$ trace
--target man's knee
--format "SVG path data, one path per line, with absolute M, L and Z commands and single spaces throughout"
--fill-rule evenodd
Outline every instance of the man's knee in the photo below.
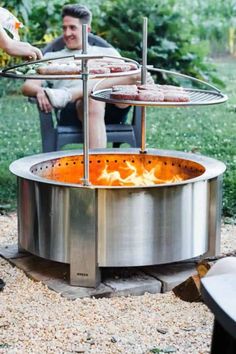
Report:
M 89 99 L 88 104 L 88 106 L 89 116 L 93 118 L 100 117 L 104 118 L 105 112 L 105 103 L 91 99 Z M 83 101 L 80 100 L 76 102 L 76 108 L 78 115 L 79 119 L 82 120 L 83 114 Z
M 98 115 L 103 117 L 104 119 L 105 111 L 105 103 L 103 102 L 98 101 L 91 99 L 89 99 L 89 114 L 95 117 Z

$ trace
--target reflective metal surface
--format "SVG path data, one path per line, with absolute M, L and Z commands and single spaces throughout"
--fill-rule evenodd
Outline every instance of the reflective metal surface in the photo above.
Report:
M 9 169 L 18 176 L 18 196 L 19 240 L 20 246 L 34 254 L 53 260 L 72 264 L 75 276 L 92 273 L 91 279 L 99 279 L 98 267 L 117 266 L 136 266 L 157 264 L 173 262 L 198 256 L 207 252 L 213 255 L 218 251 L 221 196 L 221 176 L 225 169 L 224 164 L 216 160 L 197 155 L 170 151 L 152 150 L 152 153 L 174 156 L 180 155 L 184 158 L 197 161 L 203 165 L 206 170 L 201 176 L 182 182 L 145 188 L 135 187 L 104 187 L 86 186 L 56 182 L 42 178 L 30 172 L 31 166 L 44 161 L 55 161 L 56 157 L 80 153 L 73 150 L 32 156 L 15 161 Z
M 81 150 L 73 150 L 69 151 L 61 151 L 39 154 L 22 158 L 13 162 L 10 166 L 10 171 L 17 176 L 37 182 L 60 186 L 71 186 L 79 188 L 94 188 L 94 186 L 83 186 L 76 183 L 61 182 L 40 176 L 41 171 L 49 169 L 58 163 L 61 158 L 66 157 L 76 157 L 81 156 L 81 161 L 83 156 Z M 220 175 L 225 171 L 225 165 L 220 161 L 198 154 L 187 153 L 179 151 L 152 149 L 147 149 L 146 155 L 158 156 L 164 158 L 168 161 L 172 158 L 178 159 L 183 167 L 189 162 L 190 164 L 195 163 L 200 165 L 203 169 L 201 175 L 187 181 L 180 181 L 172 183 L 166 183 L 165 186 L 182 185 L 194 181 L 194 182 L 202 180 L 211 179 Z M 136 155 L 137 157 L 142 156 L 139 149 L 130 148 L 126 149 L 117 148 L 119 149 L 102 149 L 90 150 L 90 154 L 99 157 L 104 155 L 117 156 L 117 160 L 125 154 L 129 156 Z M 124 187 L 96 186 L 97 189 L 102 188 L 110 189 L 111 188 L 128 188 Z M 154 186 L 148 186 L 145 188 L 159 188 L 163 185 L 156 185 Z M 139 188 L 134 186 L 131 188 Z

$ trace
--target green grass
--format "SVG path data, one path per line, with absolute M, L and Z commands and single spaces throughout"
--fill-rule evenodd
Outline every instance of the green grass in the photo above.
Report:
M 235 61 L 230 59 L 223 59 L 217 62 L 219 77 L 227 84 L 223 91 L 229 95 L 228 103 L 220 105 L 172 109 L 174 108 L 147 109 L 147 146 L 151 147 L 184 151 L 190 151 L 210 156 L 225 162 L 227 169 L 224 175 L 223 200 L 223 214 L 235 220 L 236 216 L 236 89 L 236 74 Z M 0 98 L 0 209 L 16 208 L 16 184 L 15 177 L 8 171 L 9 163 L 21 157 L 41 152 L 41 145 L 38 116 L 35 105 L 29 104 L 26 99 L 17 93 L 19 84 L 13 81 L 10 83 L 2 79 L 0 83 L 0 93 L 4 95 Z M 3 92 L 8 91 L 6 96 Z
M 10 96 L 5 96 L 0 98 L 0 209 L 11 209 L 16 207 L 16 178 L 9 171 L 9 165 L 11 162 L 24 156 L 34 154 L 40 152 L 41 146 L 39 131 L 39 122 L 35 106 L 28 103 L 26 99 L 17 95 Z

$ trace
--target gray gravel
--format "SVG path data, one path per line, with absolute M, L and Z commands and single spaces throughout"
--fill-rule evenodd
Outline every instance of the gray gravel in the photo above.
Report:
M 121 297 L 106 299 L 79 299 L 71 301 L 50 290 L 41 283 L 32 281 L 19 269 L 10 265 L 6 260 L 0 258 L 0 278 L 4 279 L 6 283 L 4 291 L 0 293 L 0 353 L 53 353 L 90 353 L 113 354 L 120 353 L 131 354 L 152 353 L 152 349 L 162 349 L 162 353 L 201 354 L 209 353 L 213 316 L 204 304 L 183 302 L 174 296 L 172 292 L 161 294 L 147 294 L 136 297 Z M 0 245 L 15 244 L 17 241 L 16 214 L 12 214 L 5 216 L 0 216 Z M 231 225 L 222 225 L 222 253 L 229 252 L 236 250 L 236 227 Z

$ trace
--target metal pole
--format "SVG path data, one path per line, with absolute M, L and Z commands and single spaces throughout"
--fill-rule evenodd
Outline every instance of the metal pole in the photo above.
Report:
M 142 84 L 146 84 L 147 68 L 147 35 L 148 29 L 147 31 L 148 21 L 147 17 L 144 17 L 143 20 L 143 31 L 142 48 L 142 63 L 141 80 Z
M 88 109 L 88 59 L 86 58 L 82 58 L 82 70 L 83 92 L 83 126 L 84 136 L 83 153 L 84 171 L 83 184 L 86 186 L 90 185 L 89 180 L 89 125 L 88 118 L 89 120 Z M 88 37 L 87 24 L 83 24 L 82 27 L 82 54 L 87 54 Z
M 147 74 L 147 34 L 148 20 L 145 16 L 143 19 L 143 32 L 142 51 L 142 65 L 141 78 L 141 82 L 142 84 L 146 84 Z M 141 110 L 141 153 L 146 153 L 146 107 L 142 105 Z

